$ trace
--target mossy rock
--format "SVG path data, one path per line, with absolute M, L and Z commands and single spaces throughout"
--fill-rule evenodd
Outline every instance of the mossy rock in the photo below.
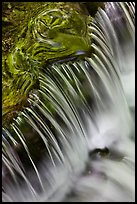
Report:
M 73 3 L 67 2 L 3 2 L 2 5 L 2 90 L 3 124 L 11 123 L 12 119 L 17 116 L 18 112 L 23 110 L 24 107 L 28 106 L 27 100 L 29 92 L 33 89 L 39 89 L 39 73 L 41 69 L 45 69 L 51 63 L 60 59 L 64 59 L 70 56 L 74 56 L 85 55 L 89 52 L 91 52 L 91 40 L 88 34 L 88 29 L 87 25 L 91 18 L 85 11 L 87 9 L 77 2 Z

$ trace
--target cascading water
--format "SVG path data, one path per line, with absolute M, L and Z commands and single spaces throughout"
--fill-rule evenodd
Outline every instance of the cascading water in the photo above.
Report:
M 135 6 L 133 2 L 131 3 L 106 3 L 104 9 L 99 9 L 94 19 L 88 24 L 92 40 L 91 47 L 93 51 L 88 57 L 81 58 L 77 57 L 64 61 L 62 60 L 46 65 L 46 69 L 42 69 L 39 74 L 39 89 L 32 89 L 28 98 L 28 107 L 24 108 L 13 121 L 9 128 L 3 126 L 2 133 L 2 148 L 3 152 L 2 157 L 3 165 L 2 170 L 3 190 L 2 194 L 3 202 L 64 202 L 119 202 L 133 202 L 135 199 L 135 157 L 134 130 L 134 109 L 135 105 L 134 100 L 134 76 L 135 32 L 134 28 L 135 12 Z

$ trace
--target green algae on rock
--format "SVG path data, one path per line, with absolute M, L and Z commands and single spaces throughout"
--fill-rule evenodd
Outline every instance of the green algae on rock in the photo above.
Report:
M 3 124 L 11 121 L 13 117 L 26 106 L 28 105 L 27 100 L 29 91 L 36 87 L 36 90 L 39 86 L 38 75 L 39 77 L 39 70 L 44 68 L 48 63 L 67 58 L 70 56 L 84 55 L 90 51 L 91 47 L 91 40 L 88 34 L 87 23 L 88 25 L 89 16 L 84 14 L 78 4 L 79 3 L 51 2 L 20 2 L 22 3 L 17 2 L 3 3 L 3 42 L 2 46 L 3 50 L 3 64 L 2 89 Z M 6 38 L 9 44 L 8 49 L 5 44 Z M 5 31 L 8 26 L 9 32 Z M 4 36 L 5 33 L 8 37 Z

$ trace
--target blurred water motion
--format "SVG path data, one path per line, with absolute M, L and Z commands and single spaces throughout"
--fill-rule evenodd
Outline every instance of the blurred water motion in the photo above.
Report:
M 135 18 L 135 3 L 111 2 L 105 4 L 105 9 L 99 9 L 94 19 L 89 25 L 89 29 L 91 29 L 91 37 L 93 40 L 91 46 L 94 51 L 91 55 L 82 59 L 76 59 L 72 61 L 62 62 L 56 62 L 49 66 L 48 73 L 43 71 L 39 74 L 40 89 L 31 91 L 28 101 L 32 105 L 21 112 L 12 125 L 11 132 L 7 129 L 3 128 L 3 166 L 2 170 L 3 188 L 2 196 L 3 202 L 91 202 L 135 202 L 135 135 L 134 131 L 135 127 L 134 113 L 135 105 L 135 28 L 134 24 Z M 16 150 L 19 142 L 24 150 L 24 155 Z M 31 142 L 33 143 L 36 154 L 32 155 Z M 15 149 L 13 149 L 11 143 L 15 145 Z M 32 136 L 36 141 L 31 141 Z M 11 137 L 16 135 L 15 140 Z

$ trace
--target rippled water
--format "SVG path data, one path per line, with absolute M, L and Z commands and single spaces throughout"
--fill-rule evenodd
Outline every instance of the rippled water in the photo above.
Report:
M 65 62 L 59 61 L 48 66 L 47 71 L 41 70 L 39 76 L 40 89 L 36 90 L 32 90 L 28 99 L 30 106 L 21 112 L 11 125 L 9 129 L 3 127 L 3 166 L 2 170 L 3 188 L 3 202 L 51 202 L 84 202 L 135 202 L 135 148 L 134 137 L 135 79 L 135 28 L 134 26 L 135 14 L 134 2 L 130 3 L 106 3 L 105 10 L 99 9 L 94 20 L 89 25 L 93 41 L 91 45 L 94 51 L 91 55 L 82 59 L 68 60 Z

